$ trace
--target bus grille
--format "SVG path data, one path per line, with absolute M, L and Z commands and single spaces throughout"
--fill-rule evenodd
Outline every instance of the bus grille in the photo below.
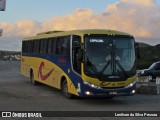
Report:
M 124 88 L 124 86 L 120 87 L 100 87 L 103 89 L 115 89 Z

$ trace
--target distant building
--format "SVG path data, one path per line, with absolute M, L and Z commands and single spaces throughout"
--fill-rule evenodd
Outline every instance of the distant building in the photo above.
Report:
M 6 5 L 6 0 L 0 0 L 0 11 L 5 11 Z

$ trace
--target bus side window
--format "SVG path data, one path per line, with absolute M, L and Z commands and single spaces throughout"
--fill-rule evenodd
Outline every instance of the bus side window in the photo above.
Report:
M 40 54 L 43 54 L 43 43 L 44 43 L 42 39 L 40 41 Z
M 46 54 L 47 53 L 48 43 L 47 44 L 48 40 L 49 39 L 43 39 L 43 53 Z
M 64 39 L 63 41 L 63 37 L 58 37 L 56 41 L 56 54 L 58 55 L 62 55 L 62 46 Z
M 27 53 L 31 52 L 30 51 L 30 41 L 27 41 Z
M 51 54 L 52 43 L 52 39 L 50 37 L 48 40 L 48 48 L 47 53 L 50 54 Z
M 36 40 L 33 40 L 33 53 L 36 53 Z
M 39 45 L 38 46 L 39 41 L 37 40 L 33 40 L 33 53 L 37 53 L 36 54 L 38 53 Z
M 28 41 L 25 41 L 25 53 L 28 53 Z
M 66 37 L 58 37 L 56 43 L 56 54 L 60 55 L 69 56 L 70 40 L 69 36 L 64 36 Z
M 70 36 L 66 36 L 65 38 L 64 36 L 64 41 L 62 46 L 63 48 L 62 47 L 63 51 L 62 50 L 63 53 L 61 54 L 68 56 L 70 56 Z
M 48 41 L 48 54 L 55 54 L 55 42 L 56 38 L 49 38 Z
M 36 40 L 36 52 L 37 54 L 40 53 L 40 40 Z
M 30 50 L 31 48 L 31 53 L 35 52 L 34 51 L 34 41 L 32 39 L 31 43 L 31 47 Z
M 22 53 L 26 53 L 26 41 L 23 41 L 22 44 Z
M 32 53 L 33 51 L 33 41 L 28 41 L 28 53 Z
M 72 46 L 72 60 L 73 68 L 77 73 L 81 74 L 81 61 L 79 59 L 78 53 L 81 49 L 80 42 L 81 44 L 81 37 L 79 36 L 73 35 Z

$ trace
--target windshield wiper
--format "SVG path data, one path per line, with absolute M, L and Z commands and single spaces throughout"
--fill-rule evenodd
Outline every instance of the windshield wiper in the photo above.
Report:
M 125 76 L 128 77 L 127 73 L 118 60 L 115 60 L 120 69 L 124 72 Z
M 87 65 L 89 66 L 93 66 L 89 68 L 92 68 L 90 70 L 94 72 L 96 74 L 97 74 L 97 70 L 95 65 L 91 64 L 93 63 L 91 62 L 90 61 L 88 58 L 87 56 Z
M 100 72 L 96 72 L 98 73 L 96 74 L 98 79 L 100 80 L 104 80 L 104 78 L 102 76 L 103 72 L 106 70 L 109 65 L 111 61 L 112 60 L 108 60 L 108 61 L 104 67 Z
M 98 72 L 95 65 L 90 62 L 88 58 L 87 60 L 88 66 L 93 66 L 89 68 L 92 68 L 89 70 L 92 70 L 95 74 L 99 80 L 103 80 L 101 76 L 102 76 L 103 72 L 106 70 L 109 65 L 111 61 L 112 60 L 108 60 L 107 62 L 101 71 Z
M 113 45 L 113 56 L 112 54 L 113 58 L 113 74 L 115 74 L 116 64 L 118 65 L 120 69 L 124 72 L 125 76 L 128 77 L 127 73 L 120 63 L 119 60 L 121 59 L 117 56 L 116 58 L 115 54 L 116 56 L 115 52 L 117 47 L 116 45 Z
M 102 74 L 107 68 L 109 65 L 111 61 L 109 60 L 104 67 L 99 73 L 98 71 L 98 74 Z

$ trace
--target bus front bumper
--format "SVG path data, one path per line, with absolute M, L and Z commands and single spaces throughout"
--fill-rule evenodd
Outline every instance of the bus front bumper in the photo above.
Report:
M 129 85 L 122 88 L 109 88 L 111 89 L 97 87 L 92 85 L 86 84 L 84 82 L 83 87 L 81 85 L 82 90 L 81 88 L 81 92 L 79 92 L 79 96 L 84 97 L 105 97 L 124 96 L 134 95 L 136 91 L 136 81 L 134 82 Z

